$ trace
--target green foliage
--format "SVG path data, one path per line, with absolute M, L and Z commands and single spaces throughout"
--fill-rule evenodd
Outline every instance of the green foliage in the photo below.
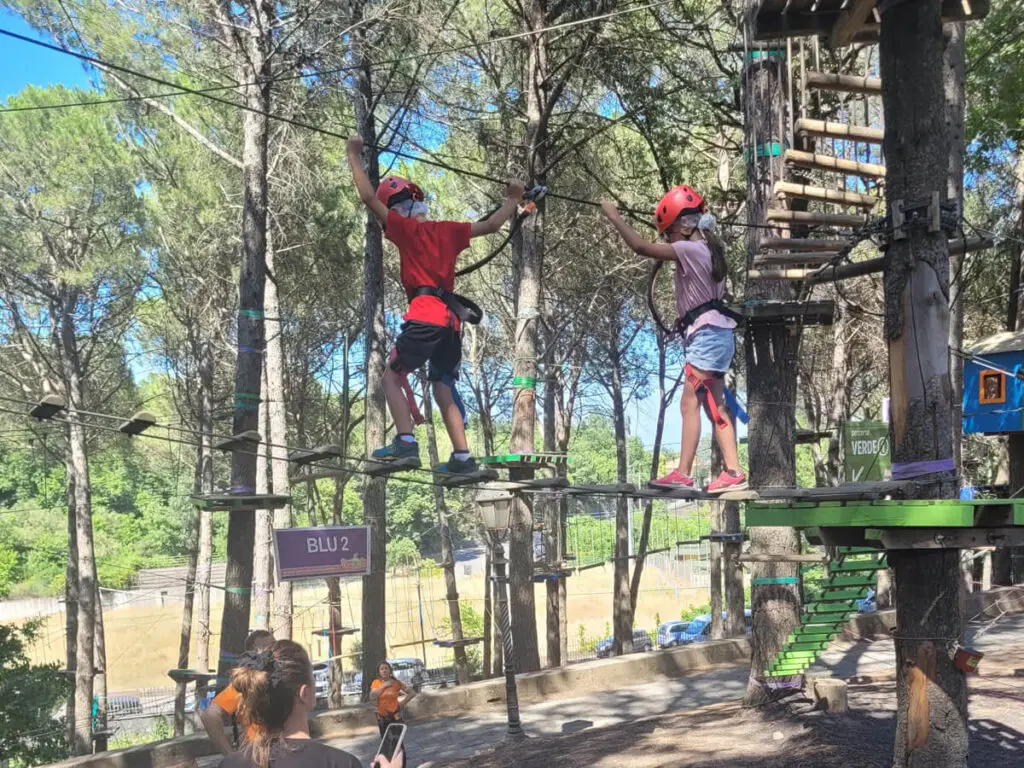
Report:
M 36 638 L 36 625 L 30 624 L 20 628 L 12 625 L 0 625 L 0 754 L 17 768 L 55 762 L 65 759 L 69 754 L 64 732 L 64 721 L 56 713 L 61 703 L 68 695 L 70 688 L 68 681 L 58 673 L 58 664 L 30 665 L 27 646 Z
M 696 605 L 691 605 L 681 610 L 680 615 L 680 619 L 683 621 L 691 621 L 701 615 L 710 613 L 711 607 L 709 603 L 708 604 Z

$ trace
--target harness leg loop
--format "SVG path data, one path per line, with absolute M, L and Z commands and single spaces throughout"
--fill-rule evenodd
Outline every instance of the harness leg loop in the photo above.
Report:
M 729 424 L 725 415 L 720 411 L 708 384 L 712 380 L 711 376 L 705 379 L 700 377 L 690 363 L 686 363 L 684 370 L 686 378 L 693 388 L 705 411 L 715 427 L 721 429 Z

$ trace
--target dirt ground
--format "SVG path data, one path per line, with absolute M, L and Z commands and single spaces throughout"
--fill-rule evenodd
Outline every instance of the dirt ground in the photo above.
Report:
M 503 746 L 463 760 L 435 763 L 436 768 L 540 768 L 548 766 L 597 766 L 601 768 L 672 766 L 682 768 L 863 768 L 889 768 L 892 764 L 896 699 L 893 681 L 849 685 L 849 713 L 837 715 L 815 710 L 810 699 L 801 694 L 757 710 L 745 710 L 738 704 L 722 704 L 600 729 L 589 729 L 586 721 L 580 721 L 578 729 L 566 728 L 566 735 Z M 1024 667 L 1024 657 L 1007 657 L 970 679 L 970 766 L 979 768 L 1024 767 Z

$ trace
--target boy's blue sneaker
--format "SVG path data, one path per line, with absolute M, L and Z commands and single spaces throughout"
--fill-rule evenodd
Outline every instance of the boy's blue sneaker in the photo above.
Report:
M 465 460 L 461 460 L 451 456 L 447 462 L 443 462 L 439 464 L 434 468 L 434 472 L 441 474 L 471 474 L 475 473 L 479 470 L 479 466 L 475 458 L 471 457 Z
M 392 461 L 402 459 L 414 459 L 419 460 L 419 450 L 418 443 L 414 441 L 410 442 L 396 437 L 390 444 L 382 448 L 373 451 L 372 458 L 381 461 Z

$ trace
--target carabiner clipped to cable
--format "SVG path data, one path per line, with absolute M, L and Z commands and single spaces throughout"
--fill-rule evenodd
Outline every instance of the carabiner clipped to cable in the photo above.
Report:
M 523 198 L 525 203 L 522 207 L 521 215 L 526 216 L 532 213 L 536 210 L 536 203 L 543 199 L 548 194 L 548 187 L 541 185 L 536 185 L 524 193 Z

